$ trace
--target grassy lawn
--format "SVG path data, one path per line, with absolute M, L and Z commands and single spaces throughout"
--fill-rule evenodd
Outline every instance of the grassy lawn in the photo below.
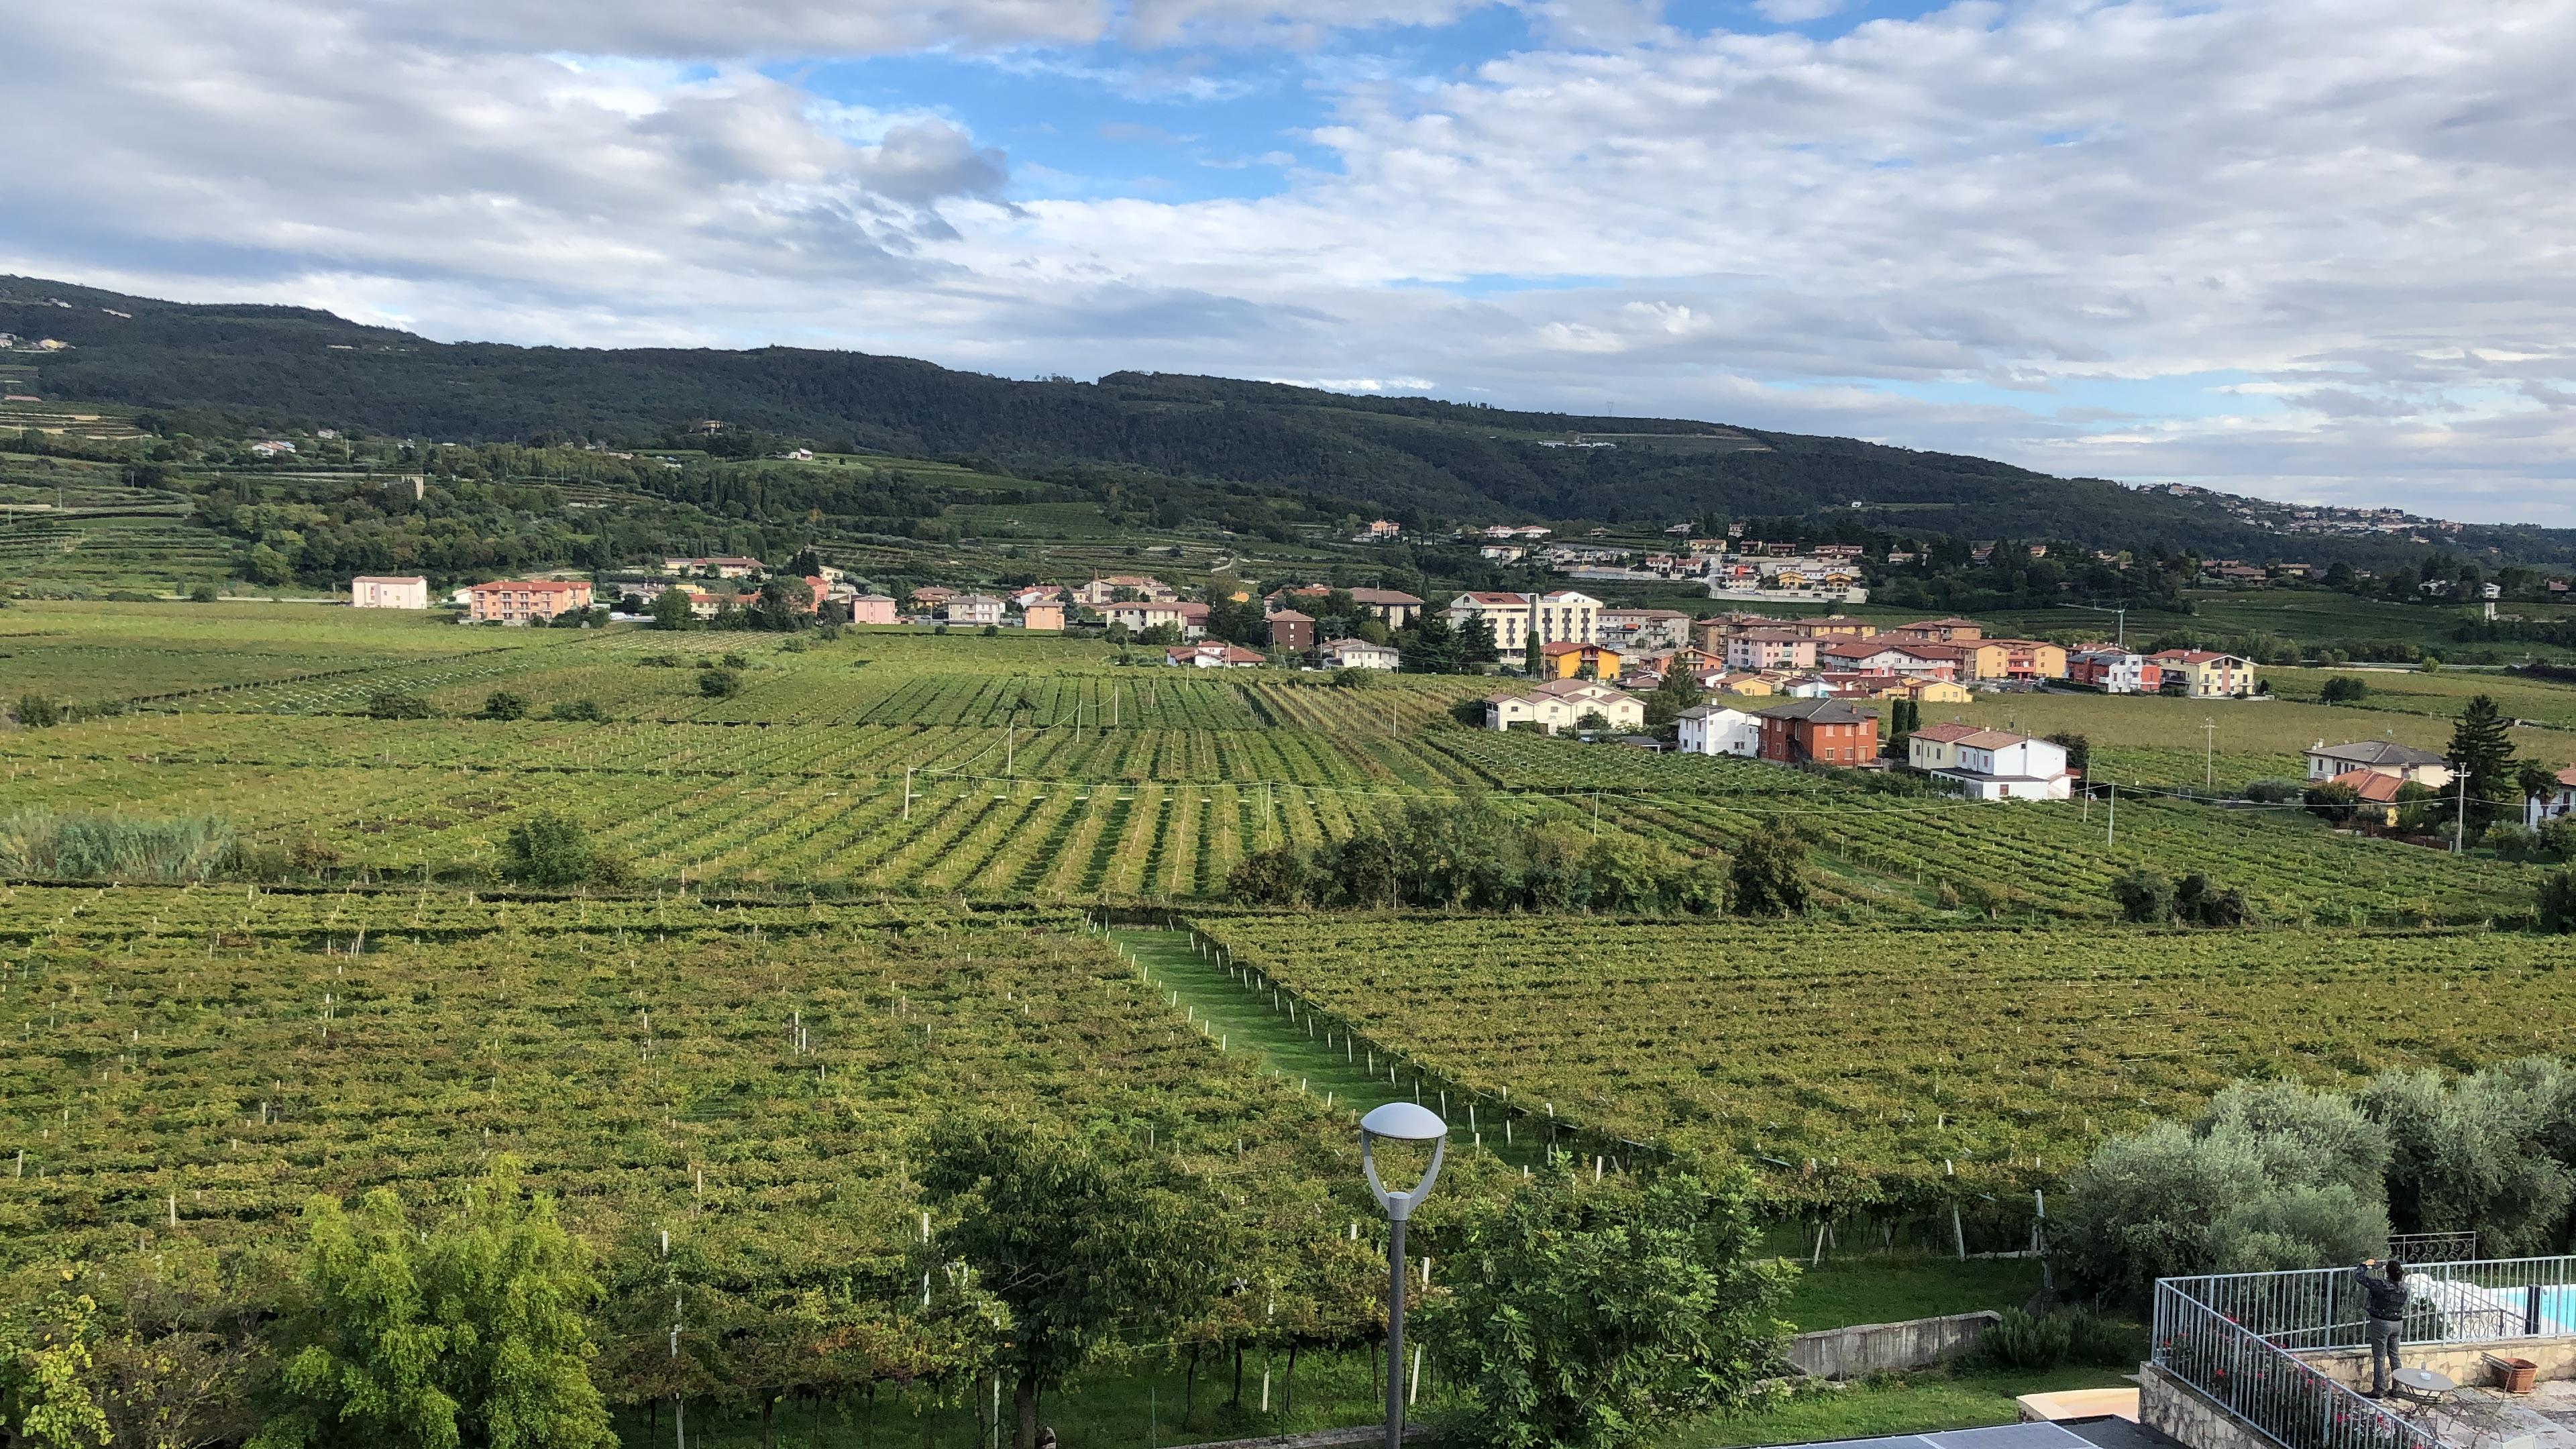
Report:
M 1652 1441 L 1661 1449 L 1727 1449 L 1731 1446 L 1785 1444 L 1948 1430 L 2008 1423 L 2017 1419 L 2016 1396 L 2031 1393 L 2124 1385 L 2124 1370 L 2071 1367 L 2039 1373 L 1982 1373 L 1937 1371 L 1859 1381 L 1845 1389 L 1801 1396 L 1777 1407 L 1704 1419 L 1676 1428 Z
M 2019 1306 L 2040 1289 L 2040 1274 L 2037 1263 L 2018 1259 L 1873 1258 L 1847 1260 L 1802 1271 L 1784 1316 L 1804 1331 Z

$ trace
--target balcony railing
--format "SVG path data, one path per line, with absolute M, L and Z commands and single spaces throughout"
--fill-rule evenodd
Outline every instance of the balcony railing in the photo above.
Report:
M 2435 1449 L 2440 1442 L 2427 1430 L 2334 1381 L 2298 1355 L 2365 1344 L 2366 1293 L 2347 1268 L 2162 1279 L 2155 1287 L 2153 1357 L 2158 1366 L 2230 1410 L 2286 1449 Z M 2480 1342 L 2534 1335 L 2576 1333 L 2576 1257 L 2424 1263 L 2406 1275 L 2412 1291 L 2404 1336 L 2409 1345 Z

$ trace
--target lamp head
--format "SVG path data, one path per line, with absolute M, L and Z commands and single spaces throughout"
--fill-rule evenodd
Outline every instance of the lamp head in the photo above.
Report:
M 1408 1100 L 1384 1103 L 1365 1115 L 1359 1125 L 1363 1133 L 1393 1141 L 1412 1142 L 1431 1142 L 1444 1138 L 1448 1130 L 1446 1123 L 1436 1113 Z
M 1394 1221 L 1402 1222 L 1430 1191 L 1445 1155 L 1447 1126 L 1438 1115 L 1414 1102 L 1401 1101 L 1385 1103 L 1366 1114 L 1360 1124 L 1364 1173 L 1375 1195 Z M 1378 1139 L 1431 1146 L 1433 1155 L 1424 1175 L 1410 1192 L 1389 1192 L 1381 1182 L 1374 1163 L 1373 1144 Z

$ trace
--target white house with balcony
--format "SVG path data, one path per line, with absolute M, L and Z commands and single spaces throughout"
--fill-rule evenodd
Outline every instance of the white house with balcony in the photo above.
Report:
M 2072 780 L 2063 746 L 2034 737 L 1964 725 L 1931 725 L 1908 735 L 1908 764 L 1956 788 L 1963 798 L 1974 800 L 2065 800 L 2072 797 Z

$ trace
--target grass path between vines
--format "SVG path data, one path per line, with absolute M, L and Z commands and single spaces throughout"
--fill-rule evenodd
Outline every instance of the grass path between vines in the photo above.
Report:
M 1227 1044 L 1229 1051 L 1255 1050 L 1285 1078 L 1303 1081 L 1311 1095 L 1330 1096 L 1335 1106 L 1350 1105 L 1355 1115 L 1386 1101 L 1409 1096 L 1370 1072 L 1365 1051 L 1357 1061 L 1272 1006 L 1269 994 L 1243 988 L 1216 959 L 1201 957 L 1189 932 L 1122 928 L 1108 934 L 1146 968 L 1150 981 Z M 1534 1144 L 1524 1141 L 1507 1148 L 1487 1134 L 1481 1145 L 1510 1164 L 1529 1165 L 1539 1160 Z M 1461 1122 L 1453 1124 L 1452 1153 L 1471 1149 L 1478 1141 Z

